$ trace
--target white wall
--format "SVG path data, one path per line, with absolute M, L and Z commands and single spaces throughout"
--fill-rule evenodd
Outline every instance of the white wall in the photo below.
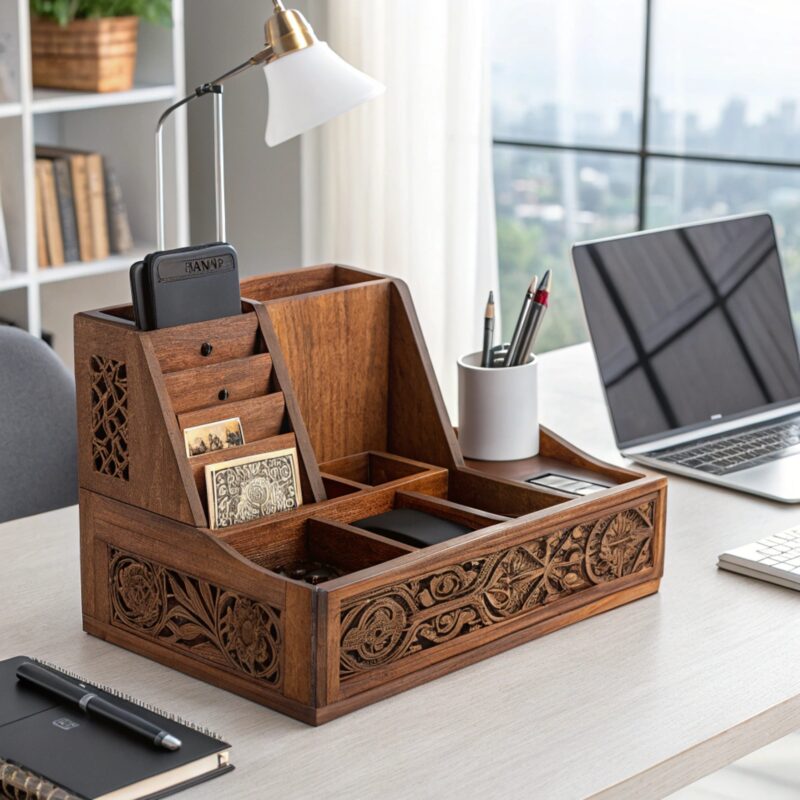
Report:
M 240 257 L 240 268 L 242 276 L 297 267 L 301 262 L 301 164 L 299 139 L 270 149 L 263 143 L 266 118 L 266 82 L 261 68 L 255 68 L 226 84 L 224 96 L 228 241 L 236 247 Z M 189 0 L 185 7 L 187 83 L 188 90 L 225 72 L 262 48 L 264 21 L 273 9 L 268 0 L 236 0 L 232 3 L 215 0 Z M 213 161 L 212 100 L 207 97 L 193 102 L 188 108 L 191 235 L 194 243 L 215 240 Z M 317 32 L 321 34 L 310 0 L 292 0 L 291 5 L 306 15 Z

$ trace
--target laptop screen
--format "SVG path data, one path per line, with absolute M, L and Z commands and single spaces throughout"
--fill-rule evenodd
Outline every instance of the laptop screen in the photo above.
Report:
M 573 257 L 587 319 L 619 446 L 630 446 L 682 428 L 695 427 L 800 399 L 800 362 L 771 217 L 761 214 L 575 245 Z

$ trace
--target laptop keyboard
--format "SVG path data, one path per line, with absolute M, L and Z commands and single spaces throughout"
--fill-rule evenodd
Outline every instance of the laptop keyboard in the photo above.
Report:
M 768 423 L 652 452 L 644 454 L 662 461 L 717 475 L 721 475 L 755 466 L 800 451 L 800 418 L 794 417 L 787 420 Z

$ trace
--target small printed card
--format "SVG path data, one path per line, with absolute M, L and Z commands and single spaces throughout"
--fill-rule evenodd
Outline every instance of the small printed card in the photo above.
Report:
M 251 521 L 280 512 L 295 509 L 302 505 L 302 495 L 299 477 L 297 452 L 296 447 L 282 450 L 249 456 L 205 466 L 210 528 L 217 529 Z
M 183 432 L 185 445 L 188 458 L 241 445 L 245 443 L 240 417 L 238 417 L 187 428 Z

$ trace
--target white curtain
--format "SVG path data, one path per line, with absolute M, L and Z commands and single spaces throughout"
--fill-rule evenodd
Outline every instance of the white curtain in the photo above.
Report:
M 402 277 L 409 284 L 434 365 L 453 421 L 457 405 L 457 357 L 481 348 L 483 310 L 490 288 L 498 299 L 496 234 L 492 174 L 487 39 L 488 1 L 469 0 L 317 0 L 327 18 L 325 37 L 333 49 L 347 60 L 387 85 L 385 95 L 303 136 L 303 257 L 306 264 L 333 261 Z

